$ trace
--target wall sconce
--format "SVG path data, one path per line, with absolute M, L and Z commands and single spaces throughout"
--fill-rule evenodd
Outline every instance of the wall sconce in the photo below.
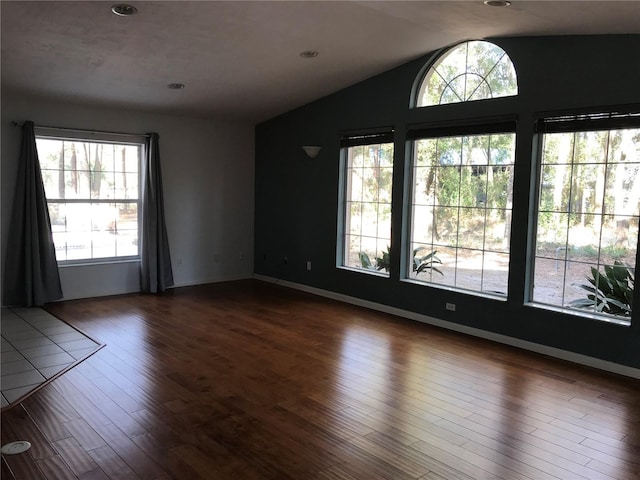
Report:
M 318 154 L 322 147 L 318 146 L 303 146 L 301 147 L 305 152 L 309 158 L 314 159 Z

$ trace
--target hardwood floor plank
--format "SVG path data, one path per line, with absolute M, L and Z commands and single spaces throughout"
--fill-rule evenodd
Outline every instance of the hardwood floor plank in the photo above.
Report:
M 164 473 L 148 456 L 133 443 L 129 437 L 114 425 L 98 426 L 98 434 L 104 439 L 107 444 L 138 476 L 144 480 L 151 480 L 156 478 Z
M 603 452 L 599 450 L 590 447 L 584 443 L 576 443 L 566 442 L 561 438 L 557 436 L 541 430 L 532 431 L 532 436 L 536 436 L 545 440 L 549 443 L 565 447 L 594 461 L 605 463 L 613 467 L 623 470 L 640 471 L 640 454 L 631 459 L 628 458 L 629 455 L 625 449 L 611 449 L 607 452 Z
M 287 402 L 279 404 L 279 406 L 292 414 L 299 416 L 303 419 L 327 429 L 329 433 L 334 435 L 338 438 L 347 439 L 357 435 L 364 436 L 375 431 L 371 427 L 360 421 L 348 413 L 346 408 L 337 410 L 308 397 L 304 397 L 293 402 Z
M 106 425 L 112 422 L 102 412 L 99 407 L 93 404 L 84 394 L 81 390 L 77 388 L 70 379 L 72 373 L 70 372 L 61 377 L 51 384 L 62 396 L 72 402 L 75 410 L 86 423 L 93 428 L 100 425 Z
M 359 477 L 354 476 L 344 470 L 341 465 L 334 465 L 318 473 L 316 478 L 319 480 L 358 480 Z
M 49 404 L 48 399 L 52 397 L 44 393 L 52 388 L 50 383 L 22 403 L 23 407 L 36 424 L 38 428 L 50 443 L 62 439 L 67 438 L 71 435 L 64 426 L 64 421 L 69 421 L 71 418 L 64 416 L 61 417 L 55 403 Z
M 79 480 L 109 480 L 109 478 L 106 474 L 102 469 L 98 467 L 98 468 L 95 469 L 85 473 L 78 477 Z
M 603 431 L 592 425 L 565 417 L 563 418 L 555 419 L 550 422 L 551 425 L 555 427 L 560 428 L 572 433 L 583 436 L 588 439 L 610 446 L 618 446 L 623 447 L 625 442 L 622 433 L 616 434 L 611 431 Z
M 67 423 L 64 425 L 67 430 L 77 442 L 84 450 L 91 450 L 105 445 L 104 441 L 90 425 L 83 419 L 78 419 Z
M 57 477 L 48 476 L 43 472 L 37 462 L 45 459 L 35 459 L 27 453 L 21 453 L 23 454 L 2 457 L 12 475 L 18 480 L 24 479 L 27 480 L 36 480 L 53 479 Z
M 89 378 L 85 376 L 84 372 L 77 369 L 73 369 L 65 374 L 64 379 L 70 384 L 66 389 L 72 392 L 78 392 L 88 401 L 94 406 L 98 407 L 109 398 L 92 382 L 92 380 L 100 377 L 93 376 Z M 101 358 L 94 356 L 80 365 L 94 364 L 104 360 Z
M 77 477 L 65 462 L 59 454 L 54 456 L 45 458 L 36 461 L 38 467 L 42 470 L 44 478 L 62 480 L 77 480 Z M 29 479 L 32 477 L 24 477 Z
M 126 412 L 129 413 L 142 409 L 143 405 L 135 400 L 126 392 L 107 377 L 99 377 L 89 380 L 100 389 L 103 393 L 105 395 L 111 399 L 121 408 Z
M 336 439 L 323 437 L 317 430 L 313 436 L 308 435 L 309 430 L 305 423 L 293 421 L 291 416 L 286 416 L 287 422 L 274 410 L 266 410 L 243 399 L 234 397 L 222 401 L 220 406 L 227 409 L 223 416 L 219 416 L 207 422 L 201 433 L 212 439 L 232 452 L 245 452 L 257 447 L 267 453 L 270 461 L 275 460 L 274 465 L 279 465 L 294 478 L 306 478 L 337 462 L 333 451 Z M 242 459 L 250 463 L 251 459 L 243 453 Z
M 182 446 L 174 448 L 169 451 L 169 461 L 178 465 L 170 469 L 174 478 L 184 478 L 188 480 L 198 478 L 205 480 L 212 480 L 234 478 L 246 480 L 259 480 L 264 478 L 261 473 L 257 472 L 247 464 L 238 459 L 231 461 L 220 461 L 205 453 L 195 446 L 191 445 L 182 445 Z M 188 477 L 184 475 L 186 469 L 191 473 Z
M 0 461 L 0 478 L 4 479 L 5 480 L 15 480 L 15 477 L 13 473 L 4 459 L 5 458 L 1 458 Z
M 101 404 L 100 408 L 103 414 L 122 432 L 129 437 L 133 437 L 145 433 L 146 431 L 134 418 L 113 401 L 108 401 Z M 99 426 L 95 429 L 101 429 L 106 426 Z
M 22 406 L 2 412 L 2 439 L 29 439 L 33 446 L 28 453 L 7 458 L 1 474 L 29 480 L 51 479 L 246 480 L 328 479 L 339 480 L 452 480 L 635 479 L 640 471 L 640 383 L 512 348 L 293 290 L 252 280 L 173 289 L 161 295 L 136 294 L 53 303 L 47 309 L 107 346 L 24 401 Z
M 19 406 L 12 409 L 4 413 L 2 417 L 2 435 L 1 441 L 2 445 L 12 442 L 28 439 L 31 444 L 29 452 L 29 456 L 34 459 L 43 459 L 55 455 L 56 452 L 49 442 L 44 436 L 36 424 L 23 407 Z
M 425 475 L 421 477 L 417 480 L 447 480 L 447 478 L 440 475 L 434 472 L 430 472 Z
M 139 480 L 140 478 L 108 445 L 87 451 L 88 453 L 109 479 L 116 480 Z
M 98 467 L 92 459 L 80 445 L 76 439 L 72 437 L 54 442 L 53 444 L 60 456 L 77 477 L 97 469 Z
M 621 443 L 617 445 L 612 445 L 594 440 L 590 438 L 586 438 L 581 444 L 582 445 L 615 458 L 619 458 L 625 462 L 636 464 L 640 463 L 640 448 Z
M 578 453 L 569 446 L 565 447 L 542 440 L 538 437 L 518 432 L 510 432 L 503 429 L 498 430 L 471 422 L 467 422 L 463 425 L 444 419 L 436 423 L 439 425 L 454 432 L 463 437 L 491 448 L 500 450 L 505 444 L 522 444 L 526 450 L 536 456 L 548 459 L 552 457 L 557 458 L 557 462 L 564 465 L 573 463 L 577 465 L 586 465 L 592 458 Z
M 468 442 L 461 446 L 443 444 L 442 442 L 434 442 L 432 443 L 420 440 L 410 447 L 428 455 L 443 463 L 450 464 L 454 464 L 456 469 L 474 478 L 500 479 L 509 480 L 516 477 L 520 479 L 524 478 L 528 478 L 526 474 L 522 474 L 510 468 L 505 467 L 494 458 L 487 458 L 482 454 L 478 454 L 469 449 L 463 448 Z M 452 460 L 457 458 L 457 462 Z
M 182 439 L 174 438 L 178 435 L 166 434 L 158 436 L 151 433 L 145 433 L 131 439 L 138 447 L 164 471 L 171 471 L 169 459 L 169 454 L 171 450 L 185 444 Z
M 143 409 L 130 414 L 147 432 L 130 438 L 135 441 L 140 438 L 150 435 L 155 438 L 162 438 L 164 447 L 169 448 L 182 444 L 180 433 L 184 427 L 184 423 L 181 419 L 174 416 L 167 410 L 166 411 L 154 409 L 153 411 L 147 409 Z
M 467 439 L 437 425 L 441 418 L 439 417 L 430 418 L 427 422 L 419 416 L 404 414 L 400 411 L 394 410 L 388 410 L 381 412 L 374 411 L 367 414 L 363 417 L 363 414 L 356 409 L 351 409 L 350 412 L 357 418 L 370 422 L 371 427 L 378 433 L 384 433 L 388 436 L 390 431 L 394 430 L 399 430 L 410 437 L 415 437 L 416 440 L 408 444 L 409 445 L 419 440 L 433 439 L 433 441 L 440 441 L 450 443 L 456 445 L 461 445 Z

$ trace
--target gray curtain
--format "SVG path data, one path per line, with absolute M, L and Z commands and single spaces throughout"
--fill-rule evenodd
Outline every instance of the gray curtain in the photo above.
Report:
M 9 230 L 7 234 L 7 247 L 3 285 L 3 303 L 7 306 L 39 306 L 63 297 L 51 229 L 51 225 L 35 141 L 34 122 L 28 121 L 24 123 L 18 175 Z
M 146 147 L 146 160 L 143 174 L 144 178 L 142 220 L 143 228 L 142 232 L 141 271 L 141 288 L 142 292 L 155 293 L 162 292 L 174 285 L 165 219 L 159 149 L 159 137 L 157 133 L 150 133 L 148 137 Z

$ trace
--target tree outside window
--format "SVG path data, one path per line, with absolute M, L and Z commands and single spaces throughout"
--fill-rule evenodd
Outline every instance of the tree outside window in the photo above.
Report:
M 341 266 L 349 267 L 388 275 L 388 263 L 391 238 L 391 200 L 393 169 L 393 143 L 375 143 L 377 144 L 357 145 L 343 148 L 344 162 L 343 174 L 345 186 L 344 198 L 343 255 Z
M 414 141 L 413 180 L 411 211 L 411 238 L 409 248 L 409 265 L 416 265 L 416 257 L 431 253 L 440 262 L 437 267 L 420 270 L 412 267 L 407 276 L 414 280 L 447 287 L 493 295 L 506 296 L 509 265 L 509 249 L 512 209 L 513 176 L 515 141 L 515 133 L 497 133 L 420 139 Z
M 634 288 L 627 275 L 634 277 L 638 234 L 640 195 L 640 127 L 620 129 L 545 133 L 542 137 L 542 149 L 537 213 L 536 219 L 535 258 L 532 292 L 532 301 L 560 308 L 576 308 L 583 312 L 601 315 L 631 317 L 631 305 L 622 309 L 617 303 L 623 301 L 618 294 L 608 293 L 609 271 L 612 278 L 620 276 L 619 290 L 631 296 Z
M 139 253 L 138 241 L 140 204 L 139 187 L 139 166 L 143 147 L 139 144 L 123 144 L 45 137 L 37 137 L 36 141 L 48 205 L 56 254 L 58 262 L 68 262 L 129 257 L 137 257 Z

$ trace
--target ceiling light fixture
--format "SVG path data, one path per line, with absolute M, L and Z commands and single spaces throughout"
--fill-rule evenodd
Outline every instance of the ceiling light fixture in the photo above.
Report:
M 510 4 L 512 3 L 508 0 L 485 0 L 484 3 L 485 5 L 495 7 L 504 7 L 512 5 Z
M 300 53 L 300 57 L 305 58 L 314 58 L 318 56 L 318 51 L 312 50 L 308 50 Z
M 131 5 L 122 3 L 124 4 L 116 4 L 111 7 L 111 11 L 116 15 L 121 16 L 131 16 L 137 13 L 137 8 Z
M 183 89 L 185 88 L 185 84 L 181 83 L 170 83 L 166 86 L 170 89 L 178 90 Z

